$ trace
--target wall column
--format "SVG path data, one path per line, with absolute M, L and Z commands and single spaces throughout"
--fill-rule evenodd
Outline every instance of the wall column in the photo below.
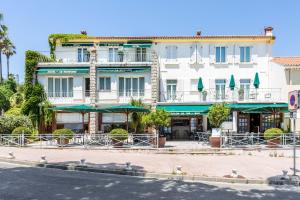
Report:
M 155 51 L 153 50 L 151 53 L 151 58 L 152 62 L 151 69 L 151 106 L 152 110 L 155 110 L 156 108 L 157 103 L 159 96 L 159 86 L 158 67 L 158 57 Z
M 90 102 L 91 106 L 96 106 L 97 94 L 96 90 L 97 78 L 97 71 L 96 67 L 97 57 L 96 48 L 95 46 L 91 48 L 90 55 L 90 72 L 89 70 L 90 76 Z M 96 112 L 91 112 L 89 116 L 90 116 L 89 121 L 90 119 L 89 128 L 89 133 L 94 134 L 98 132 L 98 127 L 97 118 L 98 116 Z
M 202 122 L 203 131 L 207 131 L 207 125 L 208 121 L 207 118 L 208 120 L 207 116 L 203 115 Z
M 232 130 L 233 132 L 237 132 L 238 124 L 238 115 L 237 111 L 233 111 L 232 116 L 233 114 L 232 119 Z

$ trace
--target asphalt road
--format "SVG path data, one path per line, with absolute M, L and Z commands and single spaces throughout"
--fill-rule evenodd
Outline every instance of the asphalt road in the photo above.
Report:
M 123 200 L 146 199 L 156 200 L 163 199 L 186 200 L 204 199 L 209 200 L 258 199 L 287 200 L 300 198 L 300 188 L 288 186 L 281 187 L 277 187 L 262 185 L 248 185 L 213 183 L 197 183 L 166 180 L 146 179 L 133 177 L 70 171 L 66 171 L 55 169 L 51 169 L 35 168 L 5 163 L 0 163 L 0 200 L 49 200 L 92 200 L 97 199 L 110 200 L 114 199 Z

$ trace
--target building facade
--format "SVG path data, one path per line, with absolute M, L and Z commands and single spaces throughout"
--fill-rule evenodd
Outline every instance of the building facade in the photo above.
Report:
M 121 104 L 128 104 L 131 99 L 140 99 L 145 103 L 151 105 L 153 109 L 164 109 L 172 115 L 171 127 L 166 127 L 166 133 L 170 139 L 190 139 L 194 131 L 205 131 L 210 129 L 207 113 L 210 106 L 217 102 L 227 102 L 232 111 L 227 123 L 224 123 L 224 128 L 236 132 L 261 132 L 270 127 L 283 127 L 284 116 L 283 111 L 287 106 L 287 100 L 286 81 L 279 72 L 283 68 L 272 64 L 272 46 L 275 40 L 271 27 L 266 27 L 264 35 L 254 35 L 244 36 L 240 35 L 226 36 L 202 36 L 200 32 L 193 36 L 114 37 L 87 37 L 79 39 L 73 39 L 66 42 L 58 42 L 55 50 L 56 62 L 48 63 L 39 63 L 36 71 L 38 80 L 44 87 L 49 99 L 55 106 L 81 104 L 88 104 L 99 107 Z M 92 113 L 85 116 L 86 127 L 92 133 L 109 130 L 112 124 L 120 126 L 125 122 L 124 114 L 100 113 Z M 80 114 L 72 113 L 56 113 L 57 128 L 64 127 L 75 129 L 82 129 Z

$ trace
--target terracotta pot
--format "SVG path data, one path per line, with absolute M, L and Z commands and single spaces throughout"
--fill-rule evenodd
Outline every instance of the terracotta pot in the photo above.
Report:
M 221 137 L 210 136 L 209 139 L 211 146 L 211 147 L 216 148 L 220 148 L 220 145 Z
M 65 145 L 69 144 L 69 139 L 63 138 L 60 139 L 59 137 L 58 139 L 56 139 L 58 145 Z
M 164 148 L 165 146 L 166 141 L 166 137 L 159 137 L 159 148 Z
M 275 148 L 279 147 L 280 143 L 280 139 L 278 138 L 274 139 L 271 139 L 267 140 L 267 147 L 271 148 Z
M 122 147 L 123 146 L 123 142 L 115 139 L 112 139 L 112 141 L 113 147 L 118 148 L 118 147 Z

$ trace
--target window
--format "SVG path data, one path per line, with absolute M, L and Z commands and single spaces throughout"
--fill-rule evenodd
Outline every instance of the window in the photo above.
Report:
M 249 100 L 250 86 L 250 79 L 241 79 L 240 82 L 239 98 L 241 100 Z
M 238 117 L 238 132 L 241 133 L 245 133 L 249 131 L 249 116 L 248 114 L 244 114 L 240 113 Z
M 167 52 L 166 57 L 168 59 L 177 59 L 177 46 L 167 46 L 166 49 L 166 54 Z
M 226 80 L 224 79 L 217 79 L 216 81 L 215 79 L 216 93 L 216 99 L 219 100 L 224 100 L 225 98 L 225 90 Z
M 250 62 L 251 57 L 250 52 L 250 48 L 249 46 L 247 47 L 240 47 L 240 62 L 244 63 L 249 62 Z
M 216 63 L 225 63 L 226 61 L 226 47 L 216 47 Z
M 200 61 L 201 57 L 200 56 L 200 51 L 201 47 L 197 47 L 199 46 L 195 44 L 196 45 L 192 45 L 190 48 L 190 57 L 191 61 L 196 62 L 196 63 Z
M 86 49 L 88 48 L 78 48 L 78 62 L 89 62 L 90 58 L 90 54 L 88 50 Z
M 177 80 L 167 80 L 167 100 L 175 100 L 176 98 L 177 84 Z
M 262 119 L 261 125 L 262 125 L 261 130 L 263 133 L 266 129 L 271 128 L 281 128 L 282 116 L 281 117 L 280 113 L 276 113 L 275 115 L 273 114 L 268 114 L 264 113 L 266 114 L 261 114 L 261 121 Z
M 144 77 L 131 77 L 127 78 L 121 77 L 119 79 L 119 96 L 124 96 L 131 97 L 131 96 L 135 97 L 140 96 L 144 96 L 145 81 Z
M 102 91 L 110 91 L 111 89 L 111 78 L 109 77 L 100 77 L 99 80 L 99 90 Z
M 85 97 L 90 97 L 90 78 L 85 78 Z
M 136 48 L 136 62 L 143 62 L 147 61 L 146 58 L 146 48 Z
M 66 78 L 59 78 L 49 77 L 48 80 L 48 97 L 73 97 L 73 79 L 72 77 Z
M 123 62 L 123 58 L 124 54 L 123 56 L 123 51 L 121 51 L 117 48 L 109 48 L 109 62 Z

